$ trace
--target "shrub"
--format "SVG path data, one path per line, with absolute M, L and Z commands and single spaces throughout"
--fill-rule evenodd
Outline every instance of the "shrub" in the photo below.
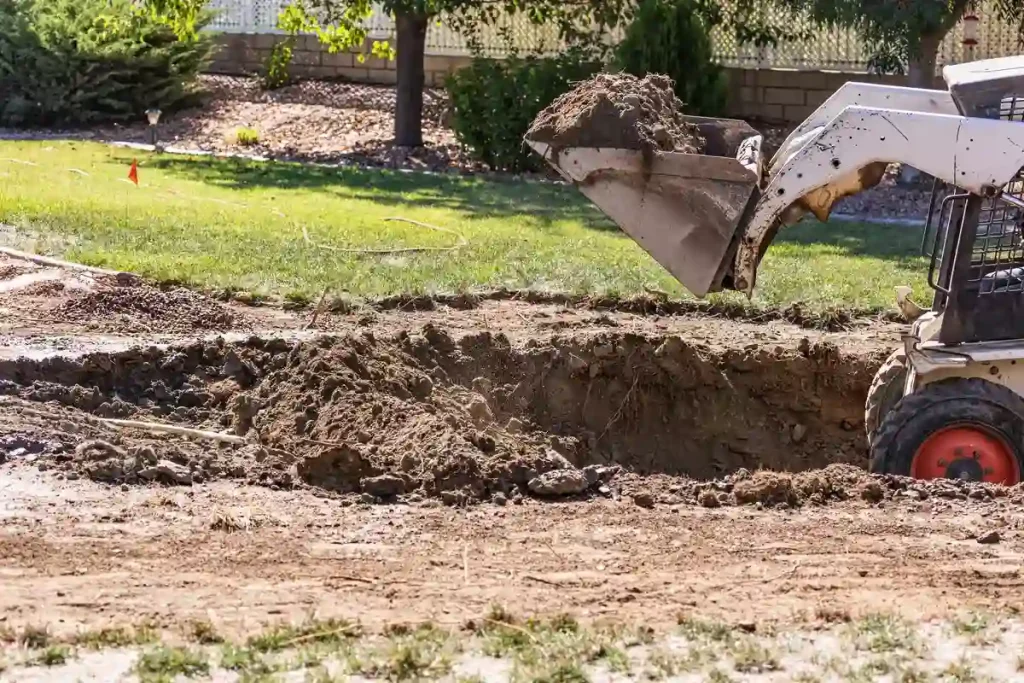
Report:
M 639 5 L 635 15 L 615 53 L 615 64 L 623 70 L 639 77 L 649 73 L 666 74 L 674 79 L 676 93 L 686 106 L 687 113 L 706 116 L 720 115 L 726 106 L 727 84 L 724 72 L 712 59 L 712 43 L 709 31 L 721 20 L 714 5 L 701 4 L 700 0 L 643 0 Z
M 198 33 L 212 17 L 204 11 L 189 16 L 178 11 L 177 2 L 163 2 L 167 12 L 129 0 L 0 0 L 0 125 L 29 125 L 80 124 L 141 119 L 147 109 L 158 108 L 167 111 L 183 106 L 192 98 L 194 80 L 213 52 L 212 36 Z
M 236 129 L 235 134 L 235 140 L 238 145 L 246 147 L 256 146 L 259 142 L 259 132 L 253 128 L 246 127 L 242 128 Z
M 511 57 L 503 61 L 477 58 L 468 66 L 449 77 L 447 85 L 453 108 L 452 127 L 459 142 L 467 147 L 474 158 L 497 170 L 520 171 L 537 169 L 539 159 L 523 146 L 523 137 L 536 115 L 556 98 L 571 89 L 574 83 L 587 78 L 600 70 L 601 64 L 580 51 L 571 50 L 556 57 Z

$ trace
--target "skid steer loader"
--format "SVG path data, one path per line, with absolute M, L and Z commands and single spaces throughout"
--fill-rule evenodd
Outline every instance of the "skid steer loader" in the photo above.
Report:
M 902 345 L 878 371 L 867 398 L 865 417 L 871 471 L 925 478 L 951 478 L 1007 484 L 1020 483 L 1024 465 L 1024 55 L 949 66 L 942 69 L 947 91 L 848 82 L 791 133 L 767 165 L 761 158 L 761 136 L 743 121 L 691 117 L 707 141 L 704 155 L 663 152 L 648 156 L 632 150 L 583 148 L 553 149 L 541 142 L 525 141 L 697 296 L 729 288 L 752 294 L 759 262 L 779 229 L 811 213 L 824 223 L 838 199 L 877 185 L 889 163 L 903 163 L 933 177 L 936 183 L 922 247 L 930 259 L 928 282 L 934 293 L 931 309 L 915 320 Z

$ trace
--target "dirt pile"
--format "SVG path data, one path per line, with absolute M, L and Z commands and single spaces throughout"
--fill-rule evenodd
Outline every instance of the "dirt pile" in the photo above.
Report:
M 339 493 L 364 495 L 375 500 L 411 495 L 436 496 L 452 503 L 491 497 L 560 496 L 601 489 L 618 471 L 712 480 L 742 469 L 812 470 L 836 462 L 861 463 L 864 458 L 861 419 L 864 394 L 880 358 L 843 355 L 832 345 L 805 343 L 796 348 L 751 344 L 745 349 L 725 349 L 667 337 L 619 333 L 535 340 L 517 348 L 502 336 L 479 332 L 456 339 L 429 324 L 420 331 L 379 339 L 369 333 L 300 343 L 254 338 L 245 343 L 199 342 L 173 349 L 152 348 L 80 358 L 0 362 L 0 391 L 26 403 L 89 413 L 74 418 L 90 429 L 64 431 L 57 450 L 50 449 L 60 467 L 94 478 L 126 483 L 187 478 L 162 460 L 187 468 L 191 481 L 228 476 L 270 486 L 308 485 Z M 221 445 L 131 431 L 97 430 L 95 417 L 155 420 L 244 436 L 250 445 Z M 77 449 L 83 440 L 103 440 L 115 448 Z M 30 436 L 40 442 L 56 432 L 40 424 Z M 769 499 L 791 499 L 785 485 Z
M 230 330 L 245 326 L 245 321 L 227 307 L 201 294 L 182 288 L 163 290 L 137 282 L 103 286 L 91 292 L 76 293 L 56 306 L 52 312 L 57 320 L 76 322 L 95 322 L 98 327 L 105 330 L 132 333 L 185 333 L 200 330 Z
M 537 116 L 526 135 L 527 140 L 548 143 L 556 149 L 571 147 L 585 147 L 640 150 L 648 154 L 657 151 L 700 153 L 704 143 L 697 128 L 683 120 L 682 103 L 675 95 L 672 81 L 668 76 L 652 75 L 640 78 L 627 74 L 600 74 L 583 82 L 557 99 Z

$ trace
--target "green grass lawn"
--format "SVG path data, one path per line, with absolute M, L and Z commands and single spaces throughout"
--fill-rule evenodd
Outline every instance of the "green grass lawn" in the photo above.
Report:
M 324 287 L 364 298 L 404 293 L 442 293 L 506 287 L 588 294 L 635 295 L 651 287 L 684 297 L 684 291 L 666 271 L 571 188 L 557 185 L 369 170 L 323 168 L 281 163 L 256 163 L 148 154 L 81 142 L 0 142 L 0 222 L 17 227 L 14 233 L 0 231 L 0 240 L 84 263 L 132 271 L 149 277 L 204 287 L 241 289 L 263 294 L 317 297 Z M 812 221 L 788 230 L 776 240 L 761 269 L 754 306 L 777 307 L 800 301 L 815 311 L 835 307 L 862 310 L 891 308 L 894 285 L 909 284 L 924 292 L 925 261 L 916 254 L 920 229 L 841 223 L 822 225 Z M 462 235 L 469 243 L 458 250 L 384 255 L 345 253 L 313 247 L 303 239 L 303 227 L 315 243 L 350 249 L 450 246 L 459 240 L 455 235 L 400 222 L 385 222 L 387 217 L 401 217 L 440 226 Z M 132 157 L 139 158 L 140 187 L 126 181 Z M 742 298 L 732 292 L 721 297 L 738 302 Z

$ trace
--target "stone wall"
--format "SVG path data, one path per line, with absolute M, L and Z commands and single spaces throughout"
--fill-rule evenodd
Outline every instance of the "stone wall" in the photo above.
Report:
M 899 85 L 905 85 L 905 77 L 831 71 L 812 71 L 777 69 L 751 69 L 729 68 L 728 73 L 730 87 L 728 115 L 781 123 L 796 123 L 801 121 L 845 82 L 852 80 Z M 314 36 L 298 37 L 294 50 L 291 71 L 296 77 L 339 79 L 362 83 L 393 84 L 396 80 L 396 67 L 394 61 L 367 56 L 361 63 L 357 52 L 329 54 Z M 280 36 L 269 34 L 226 34 L 221 37 L 222 46 L 209 70 L 214 73 L 249 74 L 260 70 Z M 428 55 L 425 60 L 427 86 L 441 87 L 448 75 L 471 61 L 469 57 Z

